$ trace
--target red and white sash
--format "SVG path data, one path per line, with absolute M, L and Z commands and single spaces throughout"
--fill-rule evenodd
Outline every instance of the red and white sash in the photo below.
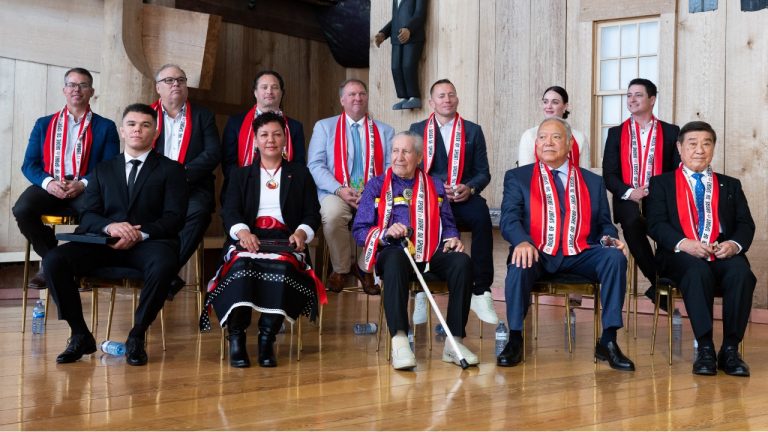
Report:
M 365 135 L 366 139 L 364 143 L 366 152 L 365 157 L 364 183 L 374 177 L 382 174 L 384 165 L 383 147 L 379 131 L 372 118 L 366 114 L 365 119 Z M 342 112 L 337 122 L 335 130 L 334 155 L 334 176 L 343 186 L 350 186 L 350 177 L 348 163 L 348 149 L 346 133 L 346 114 Z
M 62 179 L 67 175 L 65 168 L 65 162 L 66 148 L 68 144 L 68 109 L 66 105 L 61 111 L 54 115 L 48 125 L 43 146 L 43 162 L 47 173 L 57 180 Z M 91 123 L 93 114 L 89 105 L 80 125 L 72 157 L 73 175 L 78 178 L 85 176 L 87 169 L 89 156 L 93 140 Z
M 441 229 L 441 221 L 438 197 L 433 181 L 422 171 L 417 168 L 413 188 L 413 201 L 410 207 L 410 219 L 413 223 L 413 233 L 410 239 L 415 249 L 414 257 L 416 262 L 429 262 L 439 245 Z M 380 236 L 388 228 L 394 202 L 392 187 L 392 171 L 390 167 L 386 173 L 377 207 L 378 225 L 370 229 L 366 238 L 364 254 L 364 265 L 368 271 L 372 271 L 375 262 Z
M 537 249 L 550 255 L 555 255 L 559 247 L 563 246 L 563 254 L 567 256 L 575 255 L 589 248 L 587 241 L 591 227 L 591 203 L 588 189 L 579 168 L 573 164 L 569 164 L 568 178 L 565 190 L 566 203 L 560 203 L 555 187 L 553 175 L 549 167 L 541 162 L 537 162 L 534 166 L 530 191 L 530 233 Z M 560 205 L 565 205 L 565 224 L 561 222 Z M 561 225 L 566 229 L 561 232 Z
M 190 142 L 192 127 L 192 113 L 191 104 L 185 102 L 185 106 L 181 109 L 185 113 L 181 120 L 179 125 L 180 131 L 178 135 L 180 141 L 179 146 L 180 149 L 177 161 L 182 164 L 184 164 L 186 155 Z M 164 131 L 163 127 L 164 115 L 165 110 L 160 99 L 150 106 L 158 112 L 157 121 L 157 130 Z M 158 140 L 163 139 L 164 141 L 164 133 L 159 135 L 153 144 L 153 148 L 155 148 Z
M 463 117 L 462 119 L 457 112 L 454 118 L 454 122 L 451 134 L 450 150 L 448 154 L 447 181 L 449 185 L 454 186 L 460 183 L 462 178 L 465 158 L 466 141 Z M 429 173 L 431 169 L 436 151 L 436 135 L 438 132 L 434 111 L 429 117 L 425 126 L 424 134 L 424 150 L 425 154 L 424 167 L 426 172 Z
M 647 141 L 643 147 L 640 138 L 640 127 L 631 116 L 622 125 L 620 144 L 620 160 L 622 172 L 622 179 L 625 184 L 630 185 L 634 188 L 647 187 L 649 181 L 652 176 L 661 174 L 663 167 L 663 132 L 660 122 L 653 116 L 651 122 L 651 129 L 648 135 Z
M 255 140 L 255 134 L 253 130 L 253 121 L 255 120 L 258 108 L 254 105 L 246 114 L 240 129 L 238 139 L 238 164 L 240 167 L 249 166 L 253 163 L 254 156 L 258 149 L 254 142 Z M 283 156 L 289 161 L 293 160 L 294 152 L 287 116 L 283 115 L 285 126 L 286 145 L 283 152 Z
M 686 238 L 696 240 L 706 244 L 712 244 L 719 235 L 719 190 L 717 177 L 710 166 L 707 170 L 705 185 L 704 206 L 704 230 L 699 238 L 698 213 L 694 195 L 681 165 L 675 172 L 675 187 L 677 210 L 680 223 Z M 716 258 L 711 254 L 707 261 L 712 261 Z

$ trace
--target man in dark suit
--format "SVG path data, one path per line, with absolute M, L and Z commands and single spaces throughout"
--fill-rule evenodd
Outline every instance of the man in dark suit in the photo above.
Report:
M 643 215 L 644 198 L 648 195 L 648 182 L 652 176 L 673 170 L 678 166 L 680 161 L 676 146 L 679 127 L 659 120 L 652 114 L 657 92 L 656 85 L 647 79 L 637 78 L 630 81 L 627 94 L 627 107 L 632 116 L 620 125 L 610 128 L 605 145 L 603 161 L 603 175 L 607 189 L 612 193 L 614 221 L 619 223 L 630 252 L 644 276 L 654 284 L 658 267 L 654 263 L 653 250 L 647 237 L 647 226 L 646 219 Z M 644 293 L 649 298 L 655 301 L 655 289 L 653 285 Z M 666 308 L 666 302 L 662 301 L 663 308 Z
M 713 171 L 711 166 L 716 140 L 716 133 L 707 122 L 694 121 L 684 125 L 680 132 L 677 145 L 683 164 L 676 170 L 651 179 L 646 212 L 650 235 L 658 243 L 657 260 L 663 274 L 673 279 L 681 291 L 698 345 L 698 354 L 693 365 L 693 374 L 716 375 L 718 367 L 728 375 L 749 376 L 749 368 L 739 355 L 738 348 L 748 323 L 756 280 L 745 254 L 751 245 L 756 229 L 739 180 Z M 723 343 L 716 358 L 713 339 L 713 302 L 716 285 L 721 287 L 723 299 Z
M 76 277 L 88 274 L 97 268 L 115 266 L 135 268 L 144 274 L 144 284 L 135 314 L 135 323 L 128 336 L 126 344 L 126 360 L 129 365 L 146 365 L 147 357 L 144 347 L 146 331 L 161 309 L 167 296 L 170 282 L 178 269 L 178 234 L 184 224 L 188 195 L 183 166 L 150 150 L 156 134 L 156 113 L 149 105 L 135 104 L 125 108 L 120 132 L 125 141 L 125 153 L 102 163 L 95 169 L 85 195 L 85 203 L 77 233 L 104 234 L 119 239 L 112 245 L 71 242 L 54 249 L 44 259 L 45 276 L 59 310 L 59 318 L 66 320 L 72 331 L 66 349 L 56 359 L 57 363 L 71 363 L 96 350 L 95 340 L 84 321 Z
M 425 31 L 424 26 L 427 9 L 427 0 L 393 0 L 393 7 L 392 18 L 374 37 L 375 44 L 378 48 L 384 40 L 391 37 L 392 48 L 391 67 L 397 95 L 401 100 L 393 106 L 393 110 L 422 108 L 418 78 L 418 67 L 425 40 Z
M 481 320 L 493 324 L 498 324 L 498 318 L 494 309 L 490 289 L 493 279 L 493 260 L 492 255 L 493 243 L 492 226 L 489 209 L 485 200 L 480 194 L 491 180 L 485 138 L 480 126 L 462 118 L 457 112 L 459 101 L 454 85 L 448 79 L 440 79 L 431 86 L 429 103 L 434 112 L 428 119 L 411 125 L 409 130 L 423 136 L 424 157 L 422 166 L 428 174 L 443 181 L 457 225 L 469 227 L 472 233 L 471 251 L 474 285 L 471 308 Z M 425 311 L 420 315 L 414 313 L 418 323 L 426 319 L 426 308 L 421 308 L 417 302 L 416 311 Z
M 19 197 L 12 210 L 21 232 L 30 242 L 35 252 L 43 258 L 57 245 L 53 230 L 41 222 L 41 215 L 71 210 L 75 215 L 81 211 L 84 199 L 83 193 L 88 183 L 92 171 L 100 161 L 110 159 L 119 153 L 120 144 L 115 123 L 92 112 L 89 103 L 94 93 L 92 74 L 84 68 L 72 68 L 65 73 L 63 93 L 66 99 L 66 105 L 60 112 L 37 119 L 30 137 L 21 171 L 32 184 Z M 28 282 L 31 288 L 45 288 L 45 279 L 42 270 Z
M 501 234 L 511 244 L 505 288 L 510 334 L 507 345 L 497 359 L 498 366 L 514 366 L 522 360 L 522 334 L 524 319 L 530 304 L 530 293 L 535 282 L 542 274 L 564 272 L 576 274 L 601 283 L 600 298 L 603 307 L 602 319 L 603 333 L 595 348 L 595 358 L 608 361 L 611 367 L 618 370 L 634 371 L 634 363 L 622 353 L 616 341 L 616 333 L 622 326 L 622 309 L 625 292 L 626 268 L 625 245 L 617 238 L 617 230 L 611 222 L 605 187 L 601 178 L 587 170 L 571 165 L 568 156 L 572 144 L 570 126 L 564 120 L 555 117 L 544 120 L 539 126 L 536 142 L 536 151 L 539 162 L 508 171 L 505 176 L 501 218 Z
M 282 111 L 282 100 L 285 89 L 285 84 L 281 75 L 275 71 L 263 70 L 256 74 L 253 84 L 253 92 L 256 102 L 249 111 L 230 117 L 223 131 L 222 171 L 224 176 L 224 183 L 222 187 L 222 201 L 225 193 L 232 171 L 239 167 L 250 166 L 256 158 L 257 148 L 254 142 L 252 123 L 255 117 L 266 112 L 274 112 L 283 115 L 286 125 L 286 134 L 287 140 L 284 153 L 286 160 L 295 162 L 302 165 L 306 165 L 305 148 L 305 138 L 302 123 L 285 115 Z
M 191 104 L 188 100 L 188 91 L 186 73 L 176 65 L 169 64 L 161 67 L 156 74 L 156 90 L 161 98 L 151 106 L 156 110 L 159 135 L 154 144 L 156 152 L 182 164 L 185 169 L 189 191 L 189 202 L 185 224 L 180 236 L 181 241 L 180 245 L 178 270 L 189 260 L 201 241 L 211 221 L 211 214 L 215 208 L 214 170 L 221 160 L 220 141 L 213 114 L 204 107 Z M 184 281 L 177 276 L 173 281 L 169 298 L 173 297 L 184 285 Z

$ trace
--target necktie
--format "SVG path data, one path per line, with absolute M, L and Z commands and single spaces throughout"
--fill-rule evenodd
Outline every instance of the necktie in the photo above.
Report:
M 354 122 L 351 127 L 352 129 L 352 140 L 354 148 L 354 154 L 352 167 L 351 180 L 355 188 L 362 187 L 364 174 L 363 151 L 359 131 L 360 124 Z
M 694 189 L 696 206 L 698 215 L 698 233 L 700 239 L 703 233 L 704 225 L 704 203 L 705 187 L 702 181 L 703 173 L 695 173 L 691 175 L 696 181 Z
M 558 170 L 553 170 L 553 176 L 555 180 L 555 185 L 558 196 L 560 206 L 560 210 L 561 216 L 564 215 L 566 205 L 565 198 L 565 194 L 564 183 L 562 179 L 562 172 Z
M 128 191 L 129 199 L 133 194 L 133 190 L 137 176 L 138 168 L 142 161 L 137 159 L 134 159 L 128 162 L 133 165 L 128 177 Z

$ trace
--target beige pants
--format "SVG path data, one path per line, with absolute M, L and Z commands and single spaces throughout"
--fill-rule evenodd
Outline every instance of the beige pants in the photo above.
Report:
M 363 269 L 364 257 L 362 253 L 358 253 L 358 249 L 355 244 L 349 227 L 353 217 L 353 208 L 338 196 L 334 195 L 328 195 L 322 199 L 320 210 L 323 228 L 323 232 L 329 252 L 330 258 L 334 271 L 338 273 L 346 273 L 354 269 L 352 266 L 356 258 L 359 267 Z

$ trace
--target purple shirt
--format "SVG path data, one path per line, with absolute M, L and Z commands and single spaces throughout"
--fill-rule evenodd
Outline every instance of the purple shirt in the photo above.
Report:
M 381 175 L 369 180 L 364 188 L 352 228 L 354 239 L 358 245 L 364 246 L 370 228 L 377 226 L 378 221 L 377 207 L 374 200 L 380 197 L 385 175 Z M 442 198 L 442 202 L 439 206 L 442 225 L 442 241 L 448 238 L 459 237 L 459 233 L 455 224 L 449 201 L 446 197 L 444 187 L 441 181 L 430 176 L 426 176 L 434 183 L 438 198 Z M 394 204 L 387 228 L 393 224 L 398 222 L 411 227 L 409 206 Z M 413 189 L 414 179 L 402 179 L 393 173 L 392 178 L 393 197 L 402 197 L 403 190 L 407 188 Z

